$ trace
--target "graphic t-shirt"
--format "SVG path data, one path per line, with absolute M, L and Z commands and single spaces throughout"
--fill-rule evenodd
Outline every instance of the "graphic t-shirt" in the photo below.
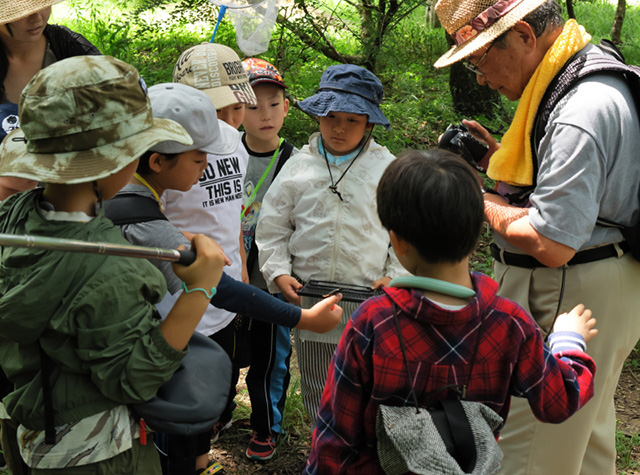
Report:
M 227 274 L 237 280 L 241 280 L 241 260 L 239 250 L 241 226 L 240 217 L 243 193 L 243 184 L 248 161 L 248 155 L 238 136 L 238 145 L 234 153 L 224 156 L 207 154 L 208 165 L 201 179 L 187 192 L 172 190 L 165 191 L 161 198 L 165 215 L 178 229 L 196 234 L 201 233 L 215 240 L 220 245 L 232 264 L 224 268 Z M 197 328 L 199 332 L 210 335 L 224 328 L 235 317 L 232 313 L 209 306 Z M 162 314 L 166 303 L 171 308 L 181 292 L 177 292 L 171 299 L 165 298 L 162 303 L 162 308 L 158 307 Z
M 278 161 L 281 159 L 282 151 L 287 142 L 283 141 L 279 148 L 279 151 L 269 172 L 265 177 L 258 189 L 252 201 L 251 198 L 256 187 L 273 158 L 274 151 L 261 153 L 252 151 L 246 143 L 246 133 L 242 137 L 242 142 L 249 155 L 247 170 L 245 175 L 243 201 L 242 224 L 243 239 L 245 250 L 248 256 L 255 237 L 255 232 L 264 195 L 273 181 L 274 176 Z M 250 274 L 250 280 L 251 284 L 263 289 L 267 288 L 264 278 L 260 272 L 257 260 L 254 264 Z M 294 147 L 290 155 L 293 155 L 299 150 Z

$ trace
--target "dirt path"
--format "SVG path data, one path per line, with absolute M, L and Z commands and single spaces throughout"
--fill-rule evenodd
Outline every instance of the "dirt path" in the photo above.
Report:
M 209 455 L 224 466 L 226 475 L 279 475 L 300 474 L 304 466 L 309 449 L 310 439 L 310 432 L 304 424 L 298 427 L 299 433 L 290 435 L 278 448 L 278 453 L 273 460 L 263 463 L 249 461 L 244 454 L 251 434 L 251 430 L 248 419 L 244 418 L 234 422 L 231 429 L 223 434 Z M 623 370 L 615 397 L 619 430 L 629 438 L 640 435 L 640 370 L 628 367 Z M 640 445 L 636 445 L 630 456 L 632 460 L 640 462 Z M 640 475 L 640 469 L 618 471 L 618 475 Z M 241 405 L 250 406 L 247 393 L 236 399 Z M 294 358 L 292 369 L 293 381 L 297 374 L 297 366 Z M 238 387 L 239 393 L 245 388 L 243 378 L 241 374 L 241 382 Z M 308 424 L 308 416 L 304 421 Z

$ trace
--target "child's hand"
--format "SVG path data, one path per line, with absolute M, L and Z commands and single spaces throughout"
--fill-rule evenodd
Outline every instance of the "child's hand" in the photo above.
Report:
M 585 342 L 588 342 L 591 338 L 597 334 L 598 330 L 594 328 L 596 321 L 592 316 L 591 310 L 585 308 L 583 304 L 579 304 L 568 313 L 564 313 L 558 316 L 554 325 L 553 331 L 570 331 L 580 333 L 584 338 Z
M 392 279 L 389 277 L 385 277 L 378 279 L 372 283 L 371 288 L 375 290 L 376 289 L 383 287 L 388 287 Z
M 193 241 L 193 237 L 197 235 L 187 231 L 182 231 L 182 234 L 191 242 Z M 231 261 L 226 255 L 219 244 L 216 243 L 220 249 L 221 253 L 222 251 L 224 256 L 226 266 L 231 266 Z
M 291 303 L 299 306 L 301 302 L 300 296 L 296 292 L 303 286 L 295 278 L 289 275 L 284 274 L 275 278 L 274 282 L 281 292 L 286 300 Z
M 196 259 L 190 266 L 185 266 L 173 263 L 172 266 L 175 273 L 187 286 L 189 289 L 196 288 L 203 288 L 208 290 L 218 285 L 221 277 L 226 257 L 218 243 L 207 237 L 199 233 L 193 237 L 191 250 L 196 253 Z
M 340 306 L 336 305 L 342 299 L 342 294 L 338 293 L 327 298 L 317 303 L 310 309 L 303 309 L 300 320 L 296 328 L 313 331 L 317 333 L 324 333 L 333 329 L 338 325 L 342 316 L 343 310 Z

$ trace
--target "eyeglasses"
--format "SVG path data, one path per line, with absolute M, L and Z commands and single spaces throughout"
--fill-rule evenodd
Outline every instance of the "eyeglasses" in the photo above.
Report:
M 462 63 L 465 67 L 474 73 L 478 75 L 484 75 L 484 73 L 480 70 L 480 66 L 493 46 L 495 42 L 492 42 L 485 52 L 478 61 L 474 64 L 468 60 L 464 60 Z

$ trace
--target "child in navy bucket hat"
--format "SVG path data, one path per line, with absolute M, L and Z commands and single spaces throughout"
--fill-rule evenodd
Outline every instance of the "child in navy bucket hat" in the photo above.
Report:
M 320 82 L 320 86 L 316 94 L 300 102 L 299 106 L 303 111 L 318 117 L 325 117 L 331 112 L 342 112 L 363 115 L 367 115 L 368 123 L 382 125 L 389 131 L 391 124 L 379 108 L 383 95 L 383 88 L 379 79 L 372 73 L 364 68 L 347 64 L 328 67 L 323 74 Z
M 297 292 L 305 281 L 318 280 L 335 282 L 336 289 L 346 284 L 375 288 L 388 284 L 390 279 L 404 273 L 389 244 L 389 237 L 380 224 L 376 207 L 376 188 L 383 171 L 395 158 L 385 147 L 376 143 L 371 136 L 374 125 L 381 125 L 388 129 L 391 125 L 379 107 L 383 94 L 382 84 L 374 74 L 363 68 L 352 65 L 335 65 L 324 70 L 317 93 L 299 103 L 301 110 L 318 117 L 320 132 L 311 136 L 308 143 L 284 165 L 265 195 L 256 231 L 260 269 L 271 292 L 281 292 L 288 301 L 306 308 L 318 299 L 298 296 Z M 322 335 L 295 329 L 294 334 L 301 376 L 301 391 L 304 404 L 314 423 L 330 360 L 356 303 L 342 301 L 343 317 L 337 328 Z

